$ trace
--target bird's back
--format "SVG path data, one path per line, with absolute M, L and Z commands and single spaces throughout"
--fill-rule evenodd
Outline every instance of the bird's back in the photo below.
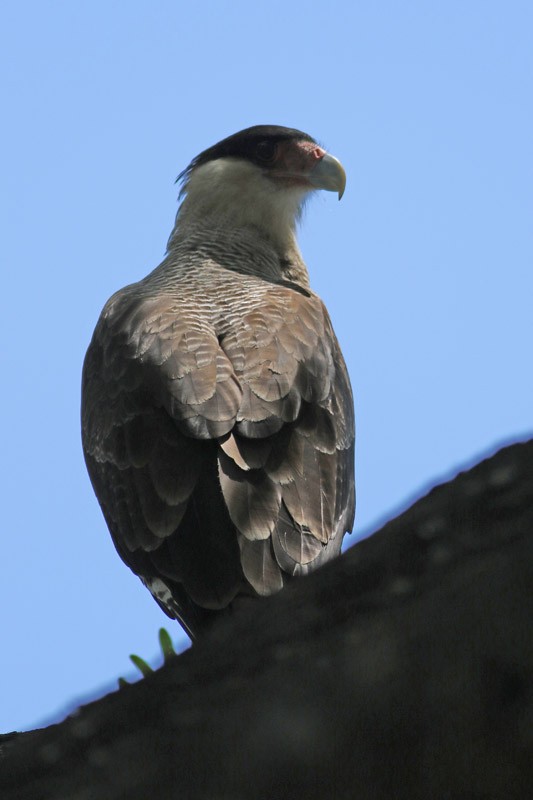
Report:
M 344 532 L 351 529 L 354 511 L 349 496 L 353 481 L 353 422 L 351 392 L 344 363 L 323 304 L 311 291 L 274 283 L 209 263 L 196 281 L 185 268 L 168 288 L 147 280 L 116 294 L 104 309 L 85 360 L 83 382 L 83 444 L 89 473 L 119 554 L 171 615 L 202 619 L 201 609 L 222 609 L 239 593 L 267 595 L 281 588 L 290 575 L 304 573 L 339 551 Z

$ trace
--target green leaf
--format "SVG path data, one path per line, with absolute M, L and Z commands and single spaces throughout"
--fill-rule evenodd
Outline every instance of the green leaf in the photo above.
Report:
M 137 667 L 144 677 L 146 677 L 154 671 L 147 662 L 137 655 L 131 654 L 129 657 L 133 664 Z
M 165 664 L 176 655 L 172 642 L 171 638 L 168 632 L 164 627 L 159 630 L 159 641 Z
M 164 661 L 166 663 L 176 655 L 171 638 L 167 630 L 162 627 L 159 631 L 159 642 Z M 137 655 L 130 655 L 130 659 L 134 665 L 140 671 L 142 676 L 146 677 L 154 671 L 146 661 Z M 129 682 L 125 679 L 121 677 L 118 679 L 119 689 L 129 684 Z

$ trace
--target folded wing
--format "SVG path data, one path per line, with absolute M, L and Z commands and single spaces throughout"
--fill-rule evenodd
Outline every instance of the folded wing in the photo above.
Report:
M 324 305 L 315 295 L 259 281 L 252 292 L 242 297 L 237 311 L 224 313 L 225 304 L 215 291 L 209 313 L 163 292 L 154 297 L 127 288 L 110 299 L 100 319 L 84 364 L 82 422 L 84 449 L 91 479 L 121 558 L 143 579 L 167 613 L 186 621 L 193 607 L 224 609 L 238 593 L 268 594 L 281 588 L 288 576 L 305 573 L 339 551 L 344 533 L 352 528 L 354 509 L 353 447 L 354 431 L 352 396 L 346 369 Z

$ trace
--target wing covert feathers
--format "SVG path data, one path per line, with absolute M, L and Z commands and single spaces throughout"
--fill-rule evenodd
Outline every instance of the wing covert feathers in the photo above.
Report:
M 353 451 L 354 431 L 352 396 L 346 368 L 324 306 L 316 296 L 224 270 L 222 284 L 197 287 L 186 280 L 173 292 L 143 281 L 117 293 L 105 306 L 84 363 L 82 415 L 83 446 L 90 475 L 119 554 L 144 581 L 165 611 L 194 627 L 190 602 L 205 609 L 224 608 L 239 592 L 264 595 L 279 590 L 288 577 L 306 572 L 339 552 L 344 533 L 352 528 L 354 509 Z

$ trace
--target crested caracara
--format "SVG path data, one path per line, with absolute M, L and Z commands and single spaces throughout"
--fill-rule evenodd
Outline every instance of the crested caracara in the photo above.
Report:
M 307 573 L 339 553 L 344 534 L 352 529 L 354 514 L 354 426 L 352 394 L 346 367 L 325 306 L 309 286 L 309 277 L 296 240 L 296 227 L 305 199 L 318 188 L 343 193 L 346 178 L 341 164 L 305 133 L 280 126 L 254 126 L 229 137 L 198 155 L 181 175 L 181 202 L 164 261 L 147 277 L 116 292 L 103 308 L 84 362 L 82 390 L 82 441 L 88 471 L 117 551 L 170 617 L 176 618 L 193 638 L 244 598 L 276 593 L 293 576 Z

